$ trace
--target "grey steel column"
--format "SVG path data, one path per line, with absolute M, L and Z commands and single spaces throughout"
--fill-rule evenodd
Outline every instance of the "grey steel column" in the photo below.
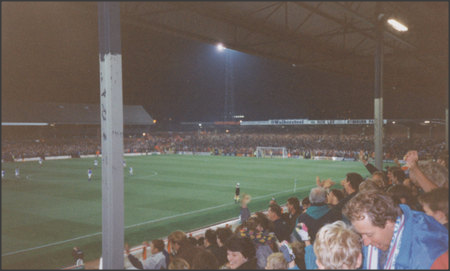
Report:
M 449 128 L 449 121 L 448 112 L 448 108 L 446 108 L 445 113 L 445 127 L 446 143 L 446 149 L 448 152 L 448 144 L 449 136 L 448 138 L 449 134 L 448 130 Z
M 120 21 L 120 2 L 98 2 L 99 35 L 100 87 L 101 102 L 100 100 L 101 122 L 102 162 L 102 259 L 103 269 L 124 269 L 124 209 L 123 166 L 122 162 L 123 158 L 123 116 L 121 50 Z
M 376 34 L 376 41 L 375 64 L 374 104 L 374 139 L 375 161 L 375 165 L 379 170 L 383 170 L 383 142 L 382 144 L 383 136 L 383 30 L 384 16 L 381 12 L 381 3 L 376 1 L 376 17 L 377 21 L 375 30 Z

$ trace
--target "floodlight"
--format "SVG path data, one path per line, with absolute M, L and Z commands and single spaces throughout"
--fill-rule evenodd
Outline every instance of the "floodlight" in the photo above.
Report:
M 218 51 L 222 51 L 226 49 L 222 43 L 220 43 L 217 45 L 217 49 Z
M 429 120 L 425 120 L 424 122 L 425 124 L 429 124 L 431 122 Z
M 388 19 L 387 21 L 392 27 L 398 31 L 403 32 L 408 31 L 408 27 L 407 27 L 401 23 L 394 19 Z

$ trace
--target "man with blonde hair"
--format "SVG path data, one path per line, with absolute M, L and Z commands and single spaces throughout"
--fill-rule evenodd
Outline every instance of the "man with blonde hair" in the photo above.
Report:
M 361 237 L 342 221 L 337 221 L 333 223 L 325 225 L 318 231 L 314 245 L 314 252 L 317 258 L 316 263 L 320 269 L 356 269 L 360 267 L 362 262 L 362 250 Z

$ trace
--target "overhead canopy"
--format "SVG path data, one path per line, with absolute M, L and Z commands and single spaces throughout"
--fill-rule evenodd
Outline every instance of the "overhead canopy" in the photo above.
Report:
M 100 108 L 99 104 L 87 104 L 45 103 L 41 104 L 35 103 L 4 103 L 2 106 L 2 124 L 9 123 L 28 123 L 31 125 L 35 123 L 62 124 L 89 124 L 100 125 Z M 141 105 L 124 105 L 124 125 L 153 125 L 153 119 L 145 110 Z
M 350 75 L 353 80 L 363 79 L 369 87 L 374 79 L 375 30 L 375 1 L 336 2 L 332 1 L 257 2 L 229 1 L 174 2 L 170 1 L 122 1 L 120 4 L 124 67 L 124 93 L 134 97 L 141 96 L 143 88 L 156 89 L 165 87 L 152 78 L 175 71 L 174 65 L 181 65 L 179 59 L 173 60 L 167 55 L 175 50 L 180 51 L 184 44 L 177 39 L 174 43 L 163 43 L 167 50 L 155 45 L 158 38 L 173 35 L 211 44 L 223 43 L 226 47 L 246 53 L 285 62 L 293 66 Z M 2 63 L 4 63 L 2 86 L 6 99 L 22 99 L 20 94 L 15 95 L 11 89 L 18 89 L 28 97 L 35 96 L 37 86 L 46 87 L 45 93 L 64 93 L 64 97 L 82 98 L 89 103 L 98 97 L 96 59 L 98 55 L 97 2 L 81 1 L 66 2 L 2 2 L 4 22 L 2 26 Z M 387 98 L 420 93 L 422 97 L 439 97 L 426 106 L 438 104 L 442 113 L 448 99 L 448 2 L 416 1 L 381 1 L 384 19 L 395 17 L 410 29 L 405 32 L 396 32 L 385 22 L 383 80 Z M 133 74 L 149 76 L 145 82 L 134 85 Z M 32 60 L 50 64 L 44 70 L 30 64 Z M 85 95 L 76 95 L 78 89 L 94 89 Z M 163 90 L 154 91 L 150 94 L 154 101 Z M 29 54 L 35 48 L 39 49 L 39 58 Z M 42 83 L 39 78 L 49 78 L 48 70 L 52 79 Z M 52 31 L 48 30 L 49 25 L 58 25 Z M 164 111 L 161 115 L 167 118 L 168 112 Z M 56 59 L 61 63 L 51 65 Z M 85 68 L 74 70 L 83 64 Z M 77 80 L 80 75 L 86 80 Z M 130 67 L 138 70 L 135 74 Z M 394 107 L 389 100 L 389 108 Z
M 247 53 L 289 62 L 297 66 L 345 74 L 364 80 L 373 81 L 374 76 L 375 30 L 376 15 L 374 1 L 337 2 L 331 1 L 324 2 L 320 1 L 308 2 L 299 1 L 289 2 L 268 2 L 215 1 L 211 2 L 121 2 L 121 23 L 141 28 L 150 28 L 213 44 L 221 42 L 228 48 Z M 386 23 L 384 34 L 384 85 L 391 87 L 400 86 L 428 90 L 433 89 L 435 94 L 448 92 L 448 3 L 427 1 L 419 2 L 400 2 L 382 2 L 381 10 L 385 19 L 395 18 L 410 29 L 405 32 L 398 32 Z

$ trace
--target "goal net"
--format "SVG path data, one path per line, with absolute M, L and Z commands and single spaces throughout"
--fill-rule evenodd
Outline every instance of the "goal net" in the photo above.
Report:
M 288 158 L 288 156 L 287 151 L 285 147 L 259 147 L 259 145 L 256 149 L 255 154 L 257 158 Z

